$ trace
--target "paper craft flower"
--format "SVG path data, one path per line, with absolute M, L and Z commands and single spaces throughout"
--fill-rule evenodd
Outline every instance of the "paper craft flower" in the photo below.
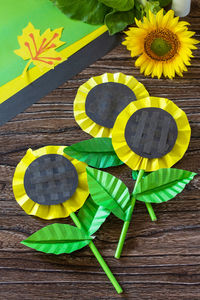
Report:
M 63 61 L 64 57 L 59 53 L 54 49 L 56 49 L 66 43 L 61 41 L 60 40 L 63 28 L 59 28 L 52 31 L 48 28 L 41 36 L 40 34 L 40 30 L 35 28 L 30 22 L 27 27 L 23 29 L 23 32 L 22 36 L 18 36 L 18 41 L 21 48 L 16 50 L 13 52 L 21 57 L 25 60 L 29 60 L 23 72 L 24 73 L 26 72 L 30 64 L 33 62 L 34 65 L 39 67 L 41 70 L 46 69 L 54 69 L 55 65 Z
M 112 142 L 116 153 L 121 161 L 128 165 L 132 170 L 144 170 L 148 172 L 154 171 L 163 168 L 169 168 L 182 158 L 188 147 L 190 141 L 191 129 L 186 114 L 176 105 L 171 101 L 167 99 L 154 97 L 150 97 L 130 103 L 119 115 L 116 120 L 113 130 Z
M 86 168 L 86 164 L 63 154 L 64 146 L 47 146 L 34 151 L 33 152 L 30 148 L 17 166 L 13 179 L 13 190 L 16 200 L 26 213 L 30 215 L 37 216 L 43 219 L 48 219 L 63 218 L 76 211 L 83 205 L 89 194 L 87 182 Z
M 112 129 L 117 116 L 130 102 L 149 96 L 149 94 L 145 87 L 132 76 L 128 76 L 121 73 L 110 74 L 112 73 L 105 73 L 103 75 L 91 78 L 79 88 L 74 103 L 74 116 L 76 121 L 83 130 L 94 137 L 112 137 Z
M 63 218 L 69 215 L 77 227 L 69 225 L 56 223 L 46 226 L 33 234 L 21 243 L 29 247 L 45 253 L 60 254 L 71 253 L 88 245 L 106 274 L 118 293 L 122 293 L 122 289 L 93 242 L 94 237 L 92 235 L 101 225 L 110 213 L 100 208 L 89 198 L 85 205 L 83 205 L 89 194 L 86 171 L 86 164 L 63 154 L 64 146 L 47 146 L 33 152 L 30 148 L 18 165 L 15 172 L 13 180 L 13 189 L 16 200 L 26 213 L 32 215 L 45 219 Z M 83 206 L 79 213 L 79 218 L 74 212 Z
M 189 66 L 192 55 L 192 49 L 198 49 L 194 45 L 199 42 L 191 37 L 196 33 L 189 31 L 186 25 L 191 25 L 184 21 L 179 22 L 179 17 L 174 18 L 174 11 L 170 10 L 164 16 L 164 10 L 162 9 L 155 16 L 150 10 L 148 20 L 145 16 L 143 22 L 136 20 L 137 28 L 131 27 L 126 33 L 127 37 L 123 43 L 131 52 L 131 56 L 134 57 L 140 55 L 140 57 L 136 60 L 135 65 L 136 67 L 140 67 L 140 71 L 146 76 L 151 74 L 152 77 L 156 76 L 159 78 L 163 75 L 172 79 L 176 72 L 179 76 L 183 76 L 183 71 L 187 71 L 186 66 Z

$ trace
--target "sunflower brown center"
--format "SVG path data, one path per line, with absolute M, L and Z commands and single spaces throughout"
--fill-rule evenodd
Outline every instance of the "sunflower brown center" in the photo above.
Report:
M 160 38 L 156 38 L 152 43 L 151 45 L 151 49 L 155 54 L 159 56 L 163 56 L 167 54 L 171 49 L 172 48 L 171 45 L 164 40 Z
M 172 59 L 178 52 L 180 45 L 180 43 L 178 39 L 176 34 L 167 29 L 158 29 L 149 33 L 146 38 L 144 44 L 144 49 L 145 51 L 148 56 L 155 60 L 162 61 L 166 61 Z
M 72 163 L 68 159 L 61 155 L 55 154 L 48 154 L 40 157 L 33 161 L 29 166 L 26 171 L 24 178 L 24 186 L 27 194 L 31 200 L 39 204 L 46 205 L 51 205 L 60 204 L 64 202 L 70 198 L 74 193 L 78 185 L 78 175 L 76 169 Z

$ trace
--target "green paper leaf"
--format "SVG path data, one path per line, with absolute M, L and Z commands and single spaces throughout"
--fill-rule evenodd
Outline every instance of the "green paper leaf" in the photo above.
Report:
M 90 166 L 98 168 L 105 168 L 113 166 L 118 166 L 124 163 L 119 160 L 119 159 L 116 154 L 112 145 L 112 142 L 110 138 L 91 138 L 93 139 L 86 140 L 72 145 L 64 149 L 64 153 L 80 161 L 84 162 Z
M 123 220 L 126 220 L 126 216 L 128 212 L 130 205 L 130 195 L 128 189 L 124 183 L 120 180 L 114 176 L 106 172 L 91 168 L 87 167 L 87 172 L 88 184 L 90 192 L 92 198 L 96 204 L 104 207 L 114 214 L 117 217 Z
M 104 4 L 109 7 L 110 7 L 119 11 L 127 11 L 131 10 L 134 6 L 134 0 L 100 0 L 98 1 Z
M 105 15 L 111 11 L 111 8 L 108 7 L 102 3 L 101 3 L 97 0 L 51 0 L 62 12 L 70 18 L 83 21 L 83 22 L 95 25 L 99 25 L 104 24 L 104 21 Z
M 41 229 L 30 236 L 25 240 L 21 242 L 23 244 L 29 247 L 45 253 L 51 253 L 55 254 L 70 253 L 79 249 L 80 249 L 89 244 L 93 237 L 88 236 L 83 230 L 73 226 L 65 224 L 60 224 L 54 223 L 56 224 L 49 225 Z
M 105 23 L 107 26 L 109 30 L 109 33 L 112 35 L 123 30 L 129 25 L 133 24 L 134 23 L 135 13 L 135 9 L 132 9 L 132 10 L 124 12 L 114 10 L 106 15 L 105 19 Z
M 173 198 L 182 191 L 185 187 L 185 185 L 189 183 L 194 177 L 197 174 L 195 173 L 183 170 L 171 168 L 166 169 L 161 169 L 154 172 L 147 176 L 141 180 L 133 194 L 135 195 L 136 199 L 144 202 L 155 203 L 159 203 L 167 201 Z
M 132 170 L 132 176 L 133 180 L 136 180 L 138 176 L 139 171 Z M 144 172 L 143 176 L 141 177 L 143 178 L 150 174 L 152 172 Z
M 94 234 L 100 227 L 105 221 L 108 216 L 110 215 L 110 211 L 103 207 L 96 204 L 90 196 L 86 201 L 82 208 L 79 210 L 78 217 L 80 222 L 84 228 L 88 233 L 90 235 Z

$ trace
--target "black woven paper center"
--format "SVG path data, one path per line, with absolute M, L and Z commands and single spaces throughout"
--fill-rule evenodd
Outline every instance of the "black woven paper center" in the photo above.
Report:
M 87 96 L 86 101 L 85 108 L 87 116 L 91 119 L 96 123 L 102 126 L 109 128 L 113 128 L 116 119 L 119 114 L 128 104 L 136 99 L 134 92 L 127 86 L 123 84 L 119 83 L 112 82 L 103 83 L 98 85 L 91 89 Z
M 171 151 L 175 144 L 177 138 L 178 132 L 176 123 L 173 117 L 169 113 L 162 109 L 158 108 L 144 108 L 135 112 L 130 118 L 127 123 L 125 131 L 125 138 L 128 145 L 134 152 L 142 157 L 149 158 L 159 158 L 165 155 Z
M 40 157 L 33 161 L 29 166 L 26 171 L 24 179 L 24 184 L 26 192 L 30 199 L 37 203 L 45 205 L 49 205 L 58 204 L 62 203 L 69 199 L 74 193 L 78 185 L 78 175 L 76 169 L 72 163 L 68 159 L 63 156 L 56 154 L 48 154 Z

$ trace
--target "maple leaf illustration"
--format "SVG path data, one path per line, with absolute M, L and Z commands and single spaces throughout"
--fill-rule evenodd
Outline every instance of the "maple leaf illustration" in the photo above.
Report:
M 18 41 L 21 49 L 14 50 L 14 53 L 21 57 L 25 60 L 29 60 L 23 72 L 25 74 L 29 67 L 31 63 L 37 66 L 42 70 L 47 69 L 53 69 L 58 63 L 62 62 L 65 58 L 60 53 L 54 50 L 66 43 L 60 40 L 63 28 L 59 28 L 51 31 L 49 28 L 40 36 L 40 29 L 35 29 L 33 25 L 30 22 L 27 27 L 23 29 L 22 36 L 18 36 Z

